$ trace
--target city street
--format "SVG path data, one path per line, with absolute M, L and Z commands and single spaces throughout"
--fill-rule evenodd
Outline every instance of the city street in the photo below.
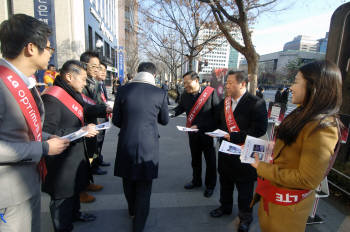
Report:
M 204 187 L 193 190 L 184 190 L 183 185 L 191 179 L 190 153 L 186 134 L 177 130 L 175 125 L 185 125 L 185 117 L 182 115 L 171 120 L 167 126 L 159 126 L 160 138 L 160 159 L 159 178 L 153 182 L 153 191 L 151 201 L 151 208 L 145 232 L 227 232 L 236 231 L 239 220 L 236 203 L 232 215 L 215 218 L 209 217 L 209 211 L 216 208 L 219 204 L 219 184 L 217 184 L 214 195 L 208 199 L 203 196 Z M 113 164 L 107 168 L 109 174 L 102 176 L 95 176 L 95 182 L 104 186 L 102 192 L 90 193 L 96 197 L 95 203 L 82 204 L 82 211 L 92 213 L 97 216 L 97 220 L 89 223 L 76 222 L 74 231 L 81 232 L 131 232 L 131 220 L 128 215 L 127 206 L 123 193 L 121 179 L 113 175 L 115 152 L 116 152 L 118 129 L 113 126 L 107 133 L 103 149 L 105 160 Z M 340 204 L 327 199 L 320 201 L 318 212 L 325 220 L 324 224 L 308 226 L 306 232 L 341 232 L 350 231 L 350 213 Z M 49 197 L 43 193 L 42 198 L 42 232 L 53 232 L 49 212 Z M 254 210 L 254 220 L 249 231 L 256 232 L 260 231 L 257 216 L 257 206 Z

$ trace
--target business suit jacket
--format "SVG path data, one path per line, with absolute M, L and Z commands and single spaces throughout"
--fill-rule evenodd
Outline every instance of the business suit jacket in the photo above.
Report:
M 85 138 L 81 138 L 70 143 L 69 147 L 58 156 L 47 157 L 45 160 L 47 165 L 48 173 L 42 186 L 42 190 L 50 195 L 55 199 L 68 198 L 79 193 L 87 187 L 90 175 L 88 159 L 85 153 Z M 43 129 L 45 131 L 60 137 L 69 134 L 78 130 L 83 126 L 79 118 L 72 112 L 60 101 L 56 98 L 50 95 L 43 95 L 42 97 L 46 111 L 46 118 Z M 76 96 L 81 94 L 76 93 L 73 89 L 62 83 L 65 82 L 61 77 L 57 77 L 54 84 L 64 89 L 70 95 L 77 100 Z M 77 102 L 83 105 L 82 97 Z M 70 88 L 68 92 L 66 88 Z
M 266 133 L 267 129 L 267 122 L 268 124 L 266 105 L 264 100 L 250 94 L 251 93 L 246 92 L 241 98 L 236 107 L 233 113 L 237 124 L 241 132 L 236 132 L 230 133 L 230 142 L 237 144 L 244 144 L 247 134 L 254 137 L 261 137 Z M 232 176 L 238 181 L 252 181 L 256 180 L 256 170 L 249 164 L 244 164 L 240 162 L 239 156 L 229 155 L 219 152 L 219 155 L 230 156 L 230 162 L 225 164 L 231 169 Z M 220 103 L 217 118 L 220 129 L 228 132 L 228 129 L 226 123 L 224 108 L 224 99 Z M 219 163 L 219 170 L 221 165 Z
M 190 136 L 195 136 L 199 134 L 204 134 L 204 132 L 208 132 L 217 129 L 217 126 L 215 118 L 216 111 L 219 104 L 219 100 L 216 91 L 214 90 L 205 103 L 193 121 L 191 125 L 197 125 L 199 132 L 197 133 L 189 133 Z M 181 96 L 180 102 L 176 108 L 174 108 L 175 115 L 173 116 L 177 116 L 185 112 L 187 116 L 199 97 L 201 95 L 202 91 L 194 95 L 184 92 Z
M 328 127 L 315 130 L 319 122 L 317 119 L 306 124 L 297 137 L 296 141 L 290 145 L 286 145 L 282 140 L 277 139 L 273 152 L 274 156 L 274 164 L 260 162 L 257 171 L 258 175 L 270 181 L 272 185 L 283 188 L 292 189 L 315 190 L 323 179 L 325 172 L 329 164 L 330 158 L 334 153 L 335 146 L 338 140 L 338 133 L 336 127 Z M 288 232 L 304 232 L 307 219 L 312 209 L 315 194 L 314 192 L 306 198 L 295 205 L 283 206 L 268 203 L 269 211 L 269 215 L 264 211 L 263 204 L 263 198 L 259 208 L 259 220 L 262 231 L 275 232 L 283 231 Z M 333 120 L 331 117 L 326 120 Z
M 121 87 L 117 93 L 113 113 L 113 124 L 120 128 L 115 165 L 114 174 L 121 177 L 132 180 L 150 180 L 158 177 L 159 149 L 159 135 L 157 123 L 164 125 L 168 123 L 169 119 L 167 101 L 167 93 L 163 90 L 157 87 L 147 83 L 134 82 Z
M 42 142 L 32 141 L 30 137 L 31 131 L 26 122 L 26 121 L 18 104 L 2 80 L 0 80 L 0 163 L 19 162 L 26 159 L 30 161 L 23 163 L 19 163 L 15 165 L 0 165 L 0 209 L 19 204 L 35 195 L 40 193 L 40 179 L 37 169 L 37 165 L 44 153 Z M 42 122 L 44 119 L 44 110 L 42 102 L 38 93 L 35 91 L 36 95 L 34 98 L 37 103 L 40 113 Z M 4 61 L 0 59 L 0 65 L 3 65 L 13 70 L 23 79 L 28 79 L 24 75 L 9 65 Z M 43 132 L 43 141 L 48 139 L 49 134 Z

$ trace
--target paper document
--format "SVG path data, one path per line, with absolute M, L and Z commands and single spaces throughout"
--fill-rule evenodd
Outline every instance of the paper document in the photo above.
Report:
M 181 126 L 176 126 L 179 131 L 190 132 L 197 132 L 198 130 L 199 129 L 194 129 Z
M 114 105 L 114 102 L 112 101 L 107 101 L 106 105 L 107 103 L 107 107 L 108 106 L 113 109 Z
M 244 148 L 241 154 L 240 159 L 242 163 L 254 163 L 255 161 L 255 156 L 253 155 L 257 154 L 259 156 L 259 160 L 265 162 L 270 162 L 272 156 L 273 142 L 270 142 L 250 136 L 247 136 L 245 141 Z
M 216 130 L 211 132 L 207 132 L 204 134 L 214 137 L 224 137 L 227 133 L 228 135 L 228 133 L 222 130 L 218 129 Z
M 228 142 L 224 140 L 223 140 L 219 149 L 219 151 L 224 153 L 237 155 L 241 155 L 241 146 Z
M 105 130 L 110 128 L 111 126 L 111 122 L 109 121 L 102 123 L 95 126 L 95 130 L 99 131 L 100 130 Z
M 88 134 L 88 132 L 81 129 L 77 131 L 67 135 L 60 137 L 63 138 L 70 140 L 71 142 L 80 138 Z

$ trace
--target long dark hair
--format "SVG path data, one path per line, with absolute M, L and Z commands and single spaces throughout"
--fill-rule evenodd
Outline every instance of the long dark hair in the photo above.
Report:
M 317 61 L 309 63 L 298 69 L 306 81 L 306 93 L 302 105 L 298 107 L 285 118 L 277 130 L 277 138 L 281 139 L 288 145 L 293 144 L 302 128 L 309 122 L 315 120 L 321 120 L 317 128 L 323 128 L 329 126 L 335 126 L 339 128 L 340 123 L 337 115 L 342 102 L 342 82 L 341 73 L 338 67 L 332 62 L 326 60 L 322 61 Z M 331 116 L 335 119 L 331 122 L 322 120 Z

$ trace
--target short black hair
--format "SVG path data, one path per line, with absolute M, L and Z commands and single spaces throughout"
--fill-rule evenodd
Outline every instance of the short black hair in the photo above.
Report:
M 90 59 L 94 57 L 99 59 L 99 56 L 97 52 L 91 51 L 85 51 L 85 52 L 81 54 L 80 59 L 80 61 L 85 63 L 89 63 Z
M 67 73 L 75 72 L 74 73 L 80 74 L 81 69 L 86 70 L 86 64 L 77 60 L 69 60 L 65 62 L 60 70 L 60 74 L 63 78 Z
M 107 64 L 103 62 L 100 62 L 101 66 L 102 64 L 107 70 Z
M 8 19 L 2 22 L 0 26 L 0 36 L 1 52 L 4 58 L 15 59 L 21 52 L 24 47 L 29 43 L 35 44 L 38 48 L 40 53 L 46 48 L 48 39 L 51 34 L 51 30 L 48 25 L 30 16 L 23 14 L 15 14 Z
M 156 71 L 156 66 L 151 62 L 143 62 L 141 63 L 140 63 L 138 67 L 137 72 L 147 72 L 152 74 L 155 75 L 157 70 Z
M 183 76 L 183 78 L 188 75 L 190 75 L 191 79 L 193 80 L 198 79 L 199 81 L 199 77 L 197 73 L 193 71 L 190 71 L 186 72 Z
M 249 80 L 248 81 L 248 76 L 242 71 L 237 71 L 229 70 L 227 74 L 227 78 L 225 79 L 227 79 L 229 75 L 235 75 L 235 77 L 238 83 L 246 82 L 244 83 L 248 84 Z

